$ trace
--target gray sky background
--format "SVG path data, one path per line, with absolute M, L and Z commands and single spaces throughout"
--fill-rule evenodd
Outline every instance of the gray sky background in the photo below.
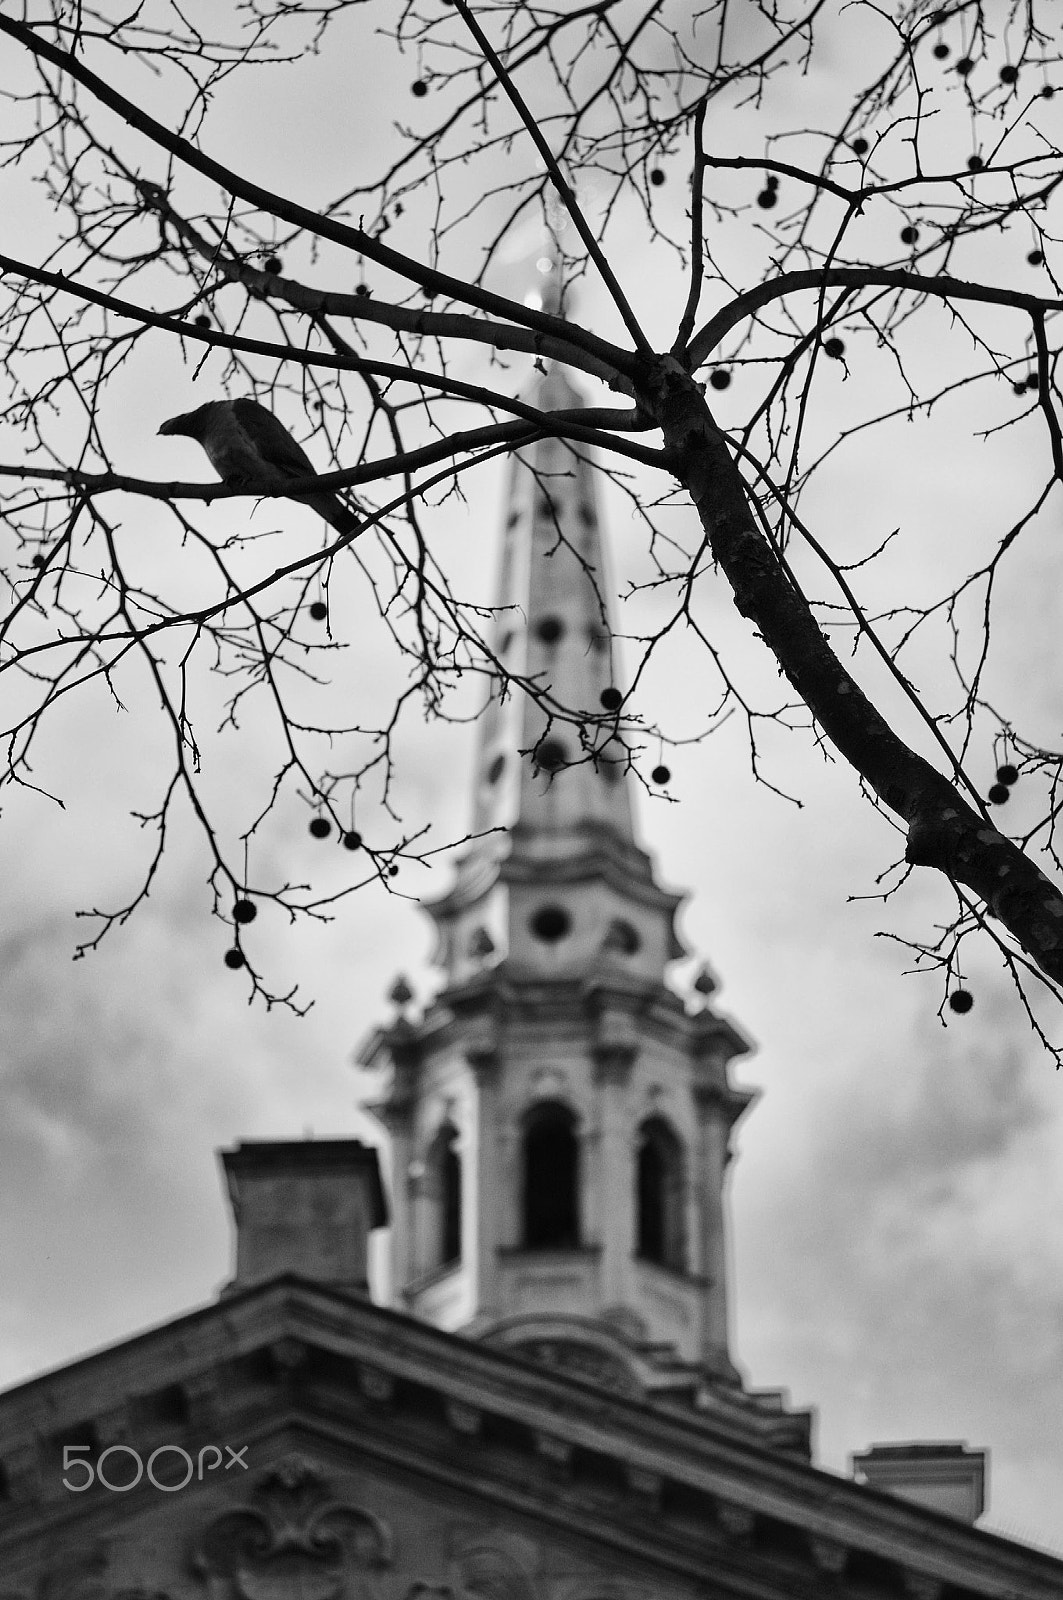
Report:
M 939 979 L 905 976 L 906 953 L 877 930 L 919 936 L 949 913 L 949 898 L 933 881 L 910 883 L 888 907 L 866 897 L 897 852 L 897 835 L 861 801 L 855 780 L 797 733 L 765 736 L 772 778 L 803 799 L 801 810 L 752 783 L 742 729 L 735 718 L 706 742 L 669 753 L 674 801 L 640 799 L 640 830 L 667 884 L 689 890 L 680 931 L 722 980 L 718 1003 L 758 1045 L 735 1076 L 764 1092 L 742 1125 L 732 1190 L 735 1351 L 752 1385 L 787 1386 L 794 1403 L 818 1408 L 816 1459 L 841 1471 L 851 1450 L 898 1439 L 960 1439 L 992 1449 L 989 1525 L 1058 1548 L 1063 1476 L 1058 1422 L 1063 1412 L 1063 1083 L 1028 1028 L 1004 974 L 987 950 L 967 964 L 976 1009 L 941 1026 Z M 23 792 L 6 801 L 1 841 L 0 1001 L 4 1041 L 0 1056 L 0 1383 L 7 1385 L 209 1300 L 229 1272 L 230 1235 L 214 1149 L 242 1138 L 378 1132 L 356 1108 L 375 1088 L 351 1067 L 356 1043 L 391 1011 L 384 995 L 399 969 L 429 993 L 430 926 L 416 904 L 446 887 L 447 865 L 403 868 L 392 895 L 372 886 L 343 903 L 331 925 L 294 927 L 267 913 L 253 927 L 254 946 L 277 983 L 298 981 L 317 1004 L 305 1020 L 247 1005 L 245 979 L 224 969 L 225 930 L 210 920 L 206 857 L 190 826 L 177 829 L 157 887 L 131 923 L 83 961 L 71 962 L 79 908 L 116 901 L 143 861 L 144 835 L 128 813 L 155 800 L 164 748 L 145 689 L 123 717 L 96 700 L 58 720 L 40 756 L 67 809 Z M 942 569 L 962 542 L 974 552 L 1005 522 L 1010 494 L 1041 448 L 1028 428 L 984 444 L 969 437 L 970 411 L 957 406 L 936 432 L 902 425 L 837 464 L 807 508 L 840 549 L 864 548 L 899 524 L 906 537 L 882 584 L 916 587 Z M 1015 633 L 1003 640 L 994 690 L 1017 697 L 1047 738 L 1058 737 L 1063 592 L 1054 550 L 1059 518 L 1033 539 L 1005 609 Z M 207 476 L 191 445 L 154 438 L 159 420 L 217 391 L 219 364 L 192 389 L 176 352 L 124 373 L 107 425 L 120 467 L 155 477 Z M 315 64 L 281 138 L 264 93 L 225 134 L 225 158 L 294 193 L 305 180 L 293 153 L 314 106 L 352 107 L 338 59 Z M 402 799 L 409 816 L 432 819 L 442 842 L 468 825 L 473 730 L 409 728 L 403 748 Z M 501 530 L 502 472 L 490 470 L 431 519 L 433 547 L 462 582 L 488 593 Z M 705 661 L 679 645 L 648 679 L 642 708 L 681 737 L 699 728 L 705 700 Z M 269 846 L 283 874 L 340 887 L 352 858 L 306 836 L 307 811 L 293 804 L 276 817 Z M 745 681 L 769 688 L 775 676 L 719 585 L 708 583 L 701 604 L 710 637 L 734 650 Z M 652 330 L 664 338 L 670 261 L 633 241 L 618 267 Z M 352 600 L 344 680 L 355 699 L 387 690 L 390 672 Z M 178 541 L 158 513 L 126 505 L 124 527 L 162 574 L 180 574 Z M 358 127 L 384 127 L 414 70 L 392 62 L 366 74 Z M 614 567 L 621 579 L 641 573 L 637 529 L 621 496 L 609 492 L 605 511 Z M 262 753 L 255 722 L 221 754 L 211 783 L 226 806 Z M 851 393 L 839 368 L 820 387 L 825 432 L 845 417 Z M 300 509 L 256 512 L 298 542 L 313 524 Z M 931 321 L 925 360 L 948 359 L 940 321 Z M 1019 784 L 1007 821 L 1018 828 L 1034 814 Z M 324 159 L 308 202 L 340 185 Z M 579 308 L 593 326 L 601 304 L 589 285 Z M 940 680 L 929 658 L 923 687 L 932 697 Z M 512 363 L 514 389 L 530 377 L 529 364 Z M 990 781 L 989 746 L 971 765 Z M 987 246 L 986 275 L 999 270 L 997 243 Z M 384 46 L 363 40 L 371 66 Z

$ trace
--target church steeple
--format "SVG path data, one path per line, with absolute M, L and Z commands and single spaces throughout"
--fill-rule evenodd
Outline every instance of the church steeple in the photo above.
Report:
M 581 972 L 622 959 L 622 970 L 661 980 L 666 963 L 683 954 L 672 923 L 682 896 L 661 889 L 634 833 L 629 750 L 618 715 L 624 695 L 608 602 L 609 584 L 600 528 L 594 466 L 587 449 L 547 436 L 516 456 L 510 468 L 505 504 L 502 558 L 492 648 L 508 680 L 497 684 L 481 719 L 475 760 L 472 832 L 480 837 L 458 864 L 454 887 L 428 908 L 440 931 L 438 957 L 450 982 L 468 980 L 490 957 L 527 970 Z M 528 397 L 543 412 L 573 410 L 583 404 L 579 393 L 558 369 L 550 369 Z M 600 914 L 577 917 L 575 903 L 594 883 Z
M 610 733 L 613 720 L 607 710 L 618 676 L 607 598 L 609 590 L 600 533 L 594 468 L 587 449 L 548 436 L 516 456 L 510 466 L 494 651 L 507 672 L 534 685 L 539 699 L 519 694 L 491 702 L 481 723 L 474 823 L 476 830 L 492 826 L 554 832 L 587 824 L 608 826 L 620 839 L 634 840 L 629 785 L 623 781 L 625 749 Z M 575 410 L 582 404 L 580 394 L 556 367 L 545 374 L 528 398 L 545 412 Z M 567 768 L 564 784 L 551 781 L 560 768 Z M 532 753 L 531 761 L 514 759 L 521 748 Z
M 728 1062 L 750 1046 L 709 1003 L 710 984 L 685 1003 L 666 981 L 667 964 L 684 953 L 673 924 L 682 896 L 661 886 L 635 834 L 622 668 L 613 634 L 593 463 L 587 448 L 545 436 L 514 459 L 507 483 L 500 582 L 492 648 L 503 669 L 481 720 L 474 772 L 473 843 L 460 860 L 450 892 L 426 908 L 436 924 L 443 989 L 418 1021 L 406 1014 L 368 1040 L 360 1061 L 391 1072 L 379 1111 L 392 1137 L 392 1297 L 398 1306 L 437 1325 L 570 1366 L 648 1398 L 715 1405 L 784 1448 L 807 1449 L 808 1421 L 744 1394 L 728 1348 L 727 1261 L 724 1189 L 732 1128 L 754 1097 L 729 1081 Z M 576 409 L 582 398 L 564 373 L 552 368 L 538 380 L 530 399 L 546 413 Z

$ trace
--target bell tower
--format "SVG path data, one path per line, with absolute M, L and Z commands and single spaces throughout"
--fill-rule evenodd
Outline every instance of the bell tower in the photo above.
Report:
M 622 673 L 613 637 L 593 463 L 586 448 L 550 436 L 519 452 L 510 467 L 493 649 L 509 680 L 482 713 L 473 777 L 473 832 L 480 835 L 460 859 L 450 892 L 426 907 L 438 930 L 439 996 L 416 1021 L 401 1002 L 397 1021 L 371 1035 L 358 1059 L 381 1072 L 387 1087 L 376 1107 L 392 1140 L 392 1295 L 395 1306 L 425 1320 L 669 1403 L 713 1404 L 749 1413 L 787 1448 L 807 1449 L 808 1416 L 782 1415 L 780 1398 L 747 1396 L 729 1353 L 725 1185 L 732 1130 L 755 1096 L 731 1084 L 727 1064 L 749 1044 L 710 1004 L 712 981 L 704 974 L 694 1003 L 685 1003 L 666 982 L 666 966 L 684 953 L 673 924 L 682 896 L 662 886 L 635 835 Z M 554 367 L 542 375 L 529 398 L 544 413 L 572 411 L 583 403 L 566 376 Z

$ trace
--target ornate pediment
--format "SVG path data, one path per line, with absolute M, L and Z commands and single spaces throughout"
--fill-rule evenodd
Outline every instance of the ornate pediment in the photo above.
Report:
M 508 1352 L 530 1362 L 560 1370 L 566 1374 L 586 1380 L 616 1393 L 635 1398 L 642 1398 L 642 1388 L 630 1366 L 611 1350 L 587 1338 L 559 1337 L 534 1337 L 505 1343 Z
M 485 1532 L 466 1528 L 454 1532 L 447 1571 L 439 1577 L 417 1579 L 405 1591 L 404 1600 L 543 1600 L 537 1576 L 538 1549 L 532 1542 L 501 1529 Z
M 193 1556 L 193 1569 L 204 1582 L 210 1600 L 350 1600 L 377 1600 L 375 1573 L 392 1562 L 392 1535 L 387 1525 L 371 1511 L 332 1497 L 320 1470 L 303 1456 L 292 1454 L 259 1476 L 250 1503 L 227 1510 L 214 1518 L 199 1538 Z

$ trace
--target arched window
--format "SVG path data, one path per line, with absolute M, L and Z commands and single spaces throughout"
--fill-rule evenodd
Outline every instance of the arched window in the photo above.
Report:
M 526 1120 L 523 1141 L 523 1242 L 525 1248 L 577 1248 L 579 1244 L 579 1147 L 573 1113 L 559 1102 L 547 1102 L 535 1107 Z
M 430 1267 L 443 1267 L 459 1261 L 461 1256 L 462 1212 L 462 1181 L 461 1158 L 457 1148 L 458 1132 L 452 1123 L 444 1122 L 431 1143 L 426 1164 L 427 1188 L 431 1203 L 430 1226 L 434 1235 L 430 1250 Z
M 652 1117 L 642 1124 L 640 1131 L 637 1159 L 637 1252 L 639 1256 L 678 1271 L 686 1270 L 683 1155 L 681 1143 L 674 1131 L 662 1117 Z

